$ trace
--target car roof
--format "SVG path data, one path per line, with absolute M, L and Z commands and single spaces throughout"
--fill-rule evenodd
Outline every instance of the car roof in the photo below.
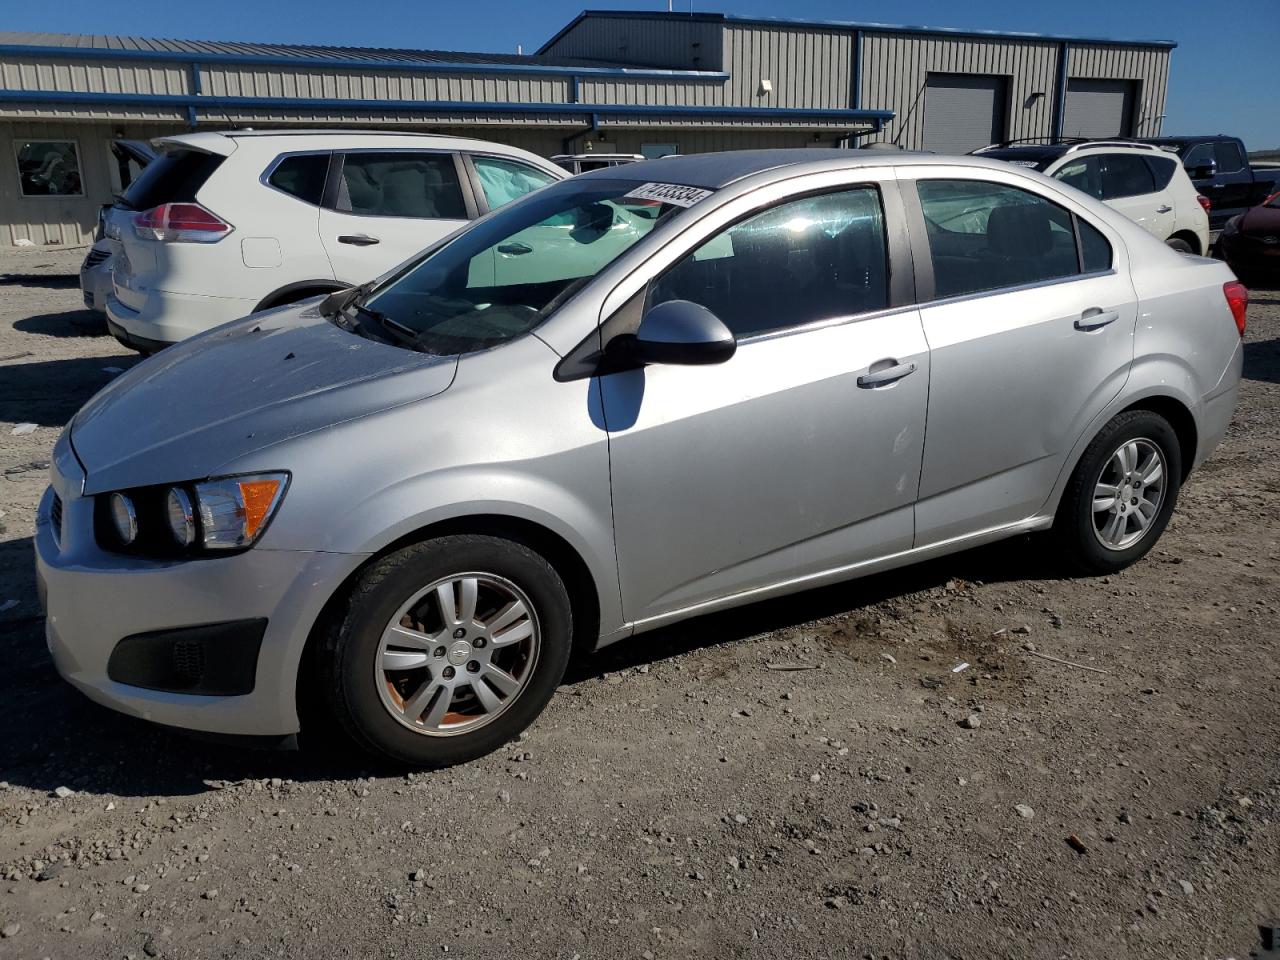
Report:
M 235 151 L 238 141 L 259 142 L 275 139 L 287 140 L 292 148 L 361 147 L 396 140 L 437 149 L 453 149 L 524 156 L 534 156 L 526 150 L 506 144 L 467 137 L 389 130 L 286 129 L 282 130 L 242 130 L 208 131 L 160 136 L 152 141 L 157 144 L 174 144 L 225 156 Z M 539 158 L 545 166 L 548 162 Z
M 785 168 L 788 176 L 825 170 L 863 167 L 912 166 L 946 164 L 1001 171 L 1009 170 L 1005 162 L 974 156 L 951 156 L 901 151 L 874 151 L 831 148 L 785 148 L 682 155 L 635 162 L 624 166 L 598 169 L 579 174 L 574 180 L 637 180 L 718 189 L 752 176 Z

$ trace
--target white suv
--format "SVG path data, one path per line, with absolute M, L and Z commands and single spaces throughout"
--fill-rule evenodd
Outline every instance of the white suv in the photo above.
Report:
M 1211 246 L 1207 199 L 1199 195 L 1176 155 L 1152 145 L 1120 140 L 1049 144 L 1009 143 L 974 151 L 979 156 L 1004 160 L 1034 169 L 1070 185 L 1115 208 L 1176 250 L 1204 256 Z
M 418 134 L 305 131 L 238 132 L 179 135 L 154 141 L 162 153 L 105 216 L 105 234 L 114 242 L 111 296 L 105 302 L 109 328 L 123 344 L 143 352 L 153 351 L 249 313 L 370 281 L 478 216 L 567 175 L 561 167 L 523 150 L 483 141 Z

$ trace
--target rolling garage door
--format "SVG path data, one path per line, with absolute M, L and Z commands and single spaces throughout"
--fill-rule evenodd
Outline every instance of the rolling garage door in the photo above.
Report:
M 1004 139 L 1006 101 L 1006 78 L 995 76 L 944 74 L 929 74 L 926 81 L 924 149 L 945 154 L 963 154 Z
M 1093 138 L 1102 137 L 1131 136 L 1133 132 L 1134 83 L 1126 80 L 1101 80 L 1069 79 L 1067 86 L 1063 130 L 1064 136 Z

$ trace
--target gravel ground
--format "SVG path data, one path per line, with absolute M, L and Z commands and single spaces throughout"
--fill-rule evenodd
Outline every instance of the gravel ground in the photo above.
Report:
M 547 711 L 521 741 L 463 769 L 395 776 L 311 753 L 275 753 L 208 745 L 95 708 L 56 678 L 45 650 L 32 573 L 31 529 L 51 447 L 64 421 L 119 368 L 135 363 L 79 305 L 75 251 L 6 253 L 0 266 L 0 750 L 0 957 L 421 957 L 688 957 L 1244 957 L 1259 948 L 1259 923 L 1280 923 L 1280 629 L 1280 520 L 1280 292 L 1254 294 L 1240 406 L 1226 442 L 1188 484 L 1166 536 L 1147 559 L 1118 577 L 1061 580 L 1030 537 L 888 575 L 682 624 L 578 663 Z

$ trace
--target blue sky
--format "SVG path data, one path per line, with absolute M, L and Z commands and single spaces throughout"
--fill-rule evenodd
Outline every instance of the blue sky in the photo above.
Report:
M 727 0 L 721 3 L 697 0 L 694 10 L 775 16 L 823 18 L 1125 38 L 1168 39 L 1179 42 L 1173 56 L 1165 133 L 1233 133 L 1242 137 L 1251 150 L 1280 147 L 1280 53 L 1280 1 L 1267 0 L 1073 0 L 1068 3 L 1043 3 L 1032 0 L 982 0 L 963 4 L 950 0 L 895 0 L 891 3 L 856 3 L 833 0 Z M 359 5 L 343 0 L 220 0 L 211 3 L 165 0 L 60 0 L 56 3 L 8 3 L 2 25 L 5 29 L 85 33 L 110 33 L 183 38 L 414 47 L 496 52 L 532 51 L 583 8 L 585 0 L 374 0 Z M 587 0 L 592 8 L 665 9 L 667 0 Z M 689 0 L 675 0 L 677 10 L 688 10 Z

